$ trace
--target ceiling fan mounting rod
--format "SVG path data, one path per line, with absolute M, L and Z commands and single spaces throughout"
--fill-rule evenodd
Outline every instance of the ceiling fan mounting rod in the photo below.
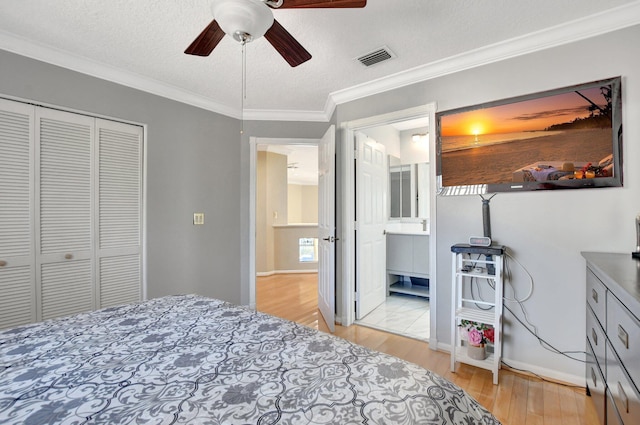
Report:
M 282 6 L 284 0 L 260 0 L 268 6 L 272 8 L 278 8 Z

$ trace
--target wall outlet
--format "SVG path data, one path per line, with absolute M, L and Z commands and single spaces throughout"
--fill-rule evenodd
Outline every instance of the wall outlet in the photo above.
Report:
M 194 213 L 193 216 L 193 224 L 196 225 L 203 225 L 204 223 L 204 213 Z

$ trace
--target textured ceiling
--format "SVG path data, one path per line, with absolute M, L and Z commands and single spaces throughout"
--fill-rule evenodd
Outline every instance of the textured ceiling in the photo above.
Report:
M 292 69 L 262 37 L 247 45 L 246 60 L 247 64 L 245 110 L 302 111 L 324 111 L 329 94 L 489 45 L 595 14 L 636 0 L 369 0 L 365 9 L 291 9 L 274 11 L 275 18 L 313 55 L 312 60 Z M 0 47 L 20 53 L 33 50 L 33 46 L 52 52 L 48 58 L 58 55 L 68 61 L 77 61 L 90 64 L 98 77 L 102 66 L 126 76 L 128 80 L 144 80 L 236 110 L 241 108 L 242 55 L 240 44 L 226 36 L 208 58 L 185 55 L 183 51 L 211 20 L 211 0 L 1 0 L 0 5 Z M 368 68 L 353 59 L 385 45 L 398 57 Z M 12 39 L 11 48 L 7 48 L 6 38 Z

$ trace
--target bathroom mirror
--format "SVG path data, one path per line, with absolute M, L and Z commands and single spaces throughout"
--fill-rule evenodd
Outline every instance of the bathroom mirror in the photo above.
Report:
M 429 213 L 428 174 L 428 163 L 412 164 L 402 164 L 400 159 L 390 154 L 388 163 L 389 165 L 389 200 L 390 212 L 389 217 L 393 219 L 424 218 L 428 218 Z

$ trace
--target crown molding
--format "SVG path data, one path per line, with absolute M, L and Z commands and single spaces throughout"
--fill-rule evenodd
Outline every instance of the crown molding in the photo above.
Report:
M 559 46 L 589 38 L 635 25 L 640 24 L 640 0 L 632 3 L 589 16 L 490 45 L 471 51 L 449 57 L 385 77 L 331 93 L 329 96 L 337 105 L 442 76 L 515 57 Z
M 66 51 L 46 46 L 5 32 L 0 30 L 0 49 L 37 60 L 129 87 L 204 109 L 237 119 L 241 118 L 240 110 L 216 102 L 208 98 L 162 82 L 106 64 L 75 55 Z
M 271 110 L 249 109 L 244 109 L 242 118 L 245 120 L 266 121 L 301 121 L 322 122 L 326 122 L 328 121 L 326 113 L 323 111 L 307 111 L 285 110 Z
M 258 109 L 244 110 L 244 119 L 248 120 L 265 121 L 300 121 L 323 122 L 329 122 L 337 105 L 332 97 L 333 96 L 328 96 L 323 111 L 305 111 L 283 110 L 260 110 Z
M 90 60 L 59 49 L 49 47 L 0 31 L 0 49 L 109 81 L 237 119 L 253 120 L 329 122 L 337 105 L 442 76 L 589 38 L 635 25 L 640 24 L 640 0 L 635 2 L 559 25 L 446 58 L 345 89 L 333 92 L 329 94 L 323 110 L 315 111 L 273 110 L 242 110 L 218 103 L 209 98 L 184 90 L 174 86 L 99 62 Z

